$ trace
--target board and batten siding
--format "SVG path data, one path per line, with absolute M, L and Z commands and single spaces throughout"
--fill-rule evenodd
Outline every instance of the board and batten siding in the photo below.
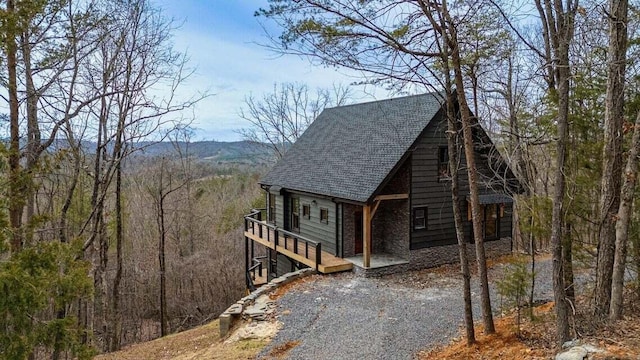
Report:
M 410 246 L 412 250 L 435 246 L 457 244 L 451 196 L 451 185 L 449 180 L 438 180 L 438 148 L 447 146 L 447 140 L 445 133 L 448 125 L 441 111 L 429 124 L 415 144 L 411 156 L 411 208 L 427 206 L 427 228 L 422 230 L 413 230 L 413 218 L 411 210 L 411 241 Z M 465 229 L 465 238 L 469 240 L 471 236 L 471 222 L 467 220 L 467 204 L 465 200 L 469 193 L 467 170 L 464 164 L 459 171 L 460 181 L 459 185 L 462 215 Z M 500 221 L 500 237 L 510 237 L 512 225 L 512 204 L 505 204 L 505 211 L 504 216 Z M 476 154 L 476 165 L 480 174 L 488 178 L 492 177 L 491 170 L 481 154 Z M 487 186 L 479 184 L 479 194 L 495 193 Z M 460 149 L 461 163 L 467 164 L 462 149 Z
M 283 227 L 285 223 L 284 222 L 284 196 L 280 195 L 280 193 L 278 192 L 271 192 L 269 193 L 275 195 L 276 202 L 275 203 L 275 223 L 274 225 L 281 227 Z M 268 197 L 267 199 L 267 209 L 269 209 L 270 205 L 268 202 Z M 268 218 L 268 213 L 267 215 L 267 220 Z
M 433 246 L 456 244 L 456 238 L 451 201 L 450 182 L 438 180 L 438 147 L 447 146 L 447 140 L 444 135 L 447 125 L 440 112 L 430 123 L 415 144 L 411 157 L 411 208 L 410 216 L 411 238 L 410 249 L 418 249 Z M 413 208 L 427 206 L 427 228 L 422 230 L 413 230 Z

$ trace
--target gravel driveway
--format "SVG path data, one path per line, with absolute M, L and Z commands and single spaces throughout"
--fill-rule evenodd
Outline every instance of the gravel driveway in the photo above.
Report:
M 459 335 L 459 329 L 463 324 L 462 279 L 454 271 L 446 272 L 420 271 L 379 278 L 363 278 L 350 273 L 344 273 L 331 276 L 314 276 L 311 280 L 296 286 L 278 299 L 278 318 L 284 325 L 270 345 L 260 355 L 265 356 L 275 347 L 294 341 L 300 341 L 288 354 L 287 359 L 410 359 L 419 351 L 444 343 Z M 537 263 L 536 300 L 551 300 L 551 261 L 544 260 Z M 472 287 L 475 319 L 480 318 L 478 283 L 474 280 Z M 490 278 L 498 278 L 504 266 L 499 264 L 490 271 Z M 500 307 L 500 298 L 492 288 L 492 302 L 496 310 Z

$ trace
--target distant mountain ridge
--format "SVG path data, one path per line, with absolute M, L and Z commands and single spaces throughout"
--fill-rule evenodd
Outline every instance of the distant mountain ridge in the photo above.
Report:
M 175 143 L 165 142 L 141 142 L 136 144 L 136 156 L 143 156 L 153 157 L 165 155 L 178 155 L 177 147 L 183 155 L 188 155 L 202 161 L 223 164 L 244 164 L 248 165 L 257 164 L 267 164 L 275 161 L 272 153 L 266 144 L 248 141 L 223 142 L 215 141 L 198 141 L 194 142 L 179 142 Z
M 161 156 L 176 156 L 179 154 L 178 149 L 182 155 L 188 155 L 202 161 L 218 164 L 242 164 L 247 165 L 270 164 L 276 161 L 271 150 L 267 144 L 249 141 L 235 141 L 231 142 L 211 141 L 177 142 L 156 142 L 142 141 L 134 144 L 134 157 L 141 158 L 149 158 Z M 82 148 L 89 154 L 95 153 L 96 143 L 88 141 L 82 141 Z M 68 143 L 64 140 L 59 140 L 53 144 L 52 149 L 62 149 L 68 147 Z M 109 149 L 113 146 L 111 142 Z

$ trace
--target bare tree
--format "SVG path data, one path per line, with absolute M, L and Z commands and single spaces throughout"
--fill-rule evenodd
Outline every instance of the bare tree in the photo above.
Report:
M 611 303 L 612 277 L 614 270 L 614 259 L 616 251 L 616 228 L 617 212 L 620 205 L 621 176 L 622 172 L 622 147 L 623 133 L 622 129 L 624 113 L 624 94 L 627 42 L 627 22 L 628 0 L 610 0 L 607 13 L 609 25 L 609 46 L 607 54 L 607 84 L 605 110 L 603 160 L 600 205 L 600 228 L 598 246 L 597 274 L 595 291 L 594 312 L 597 317 L 604 318 L 608 315 Z
M 466 336 L 467 346 L 476 342 L 471 293 L 471 286 L 470 282 L 471 278 L 467 248 L 467 244 L 464 234 L 464 228 L 460 206 L 461 203 L 459 193 L 459 170 L 460 166 L 459 145 L 459 130 L 455 107 L 457 103 L 452 84 L 450 75 L 449 62 L 449 45 L 447 41 L 443 41 L 441 46 L 442 52 L 442 63 L 445 80 L 447 124 L 447 141 L 449 157 L 449 167 L 451 174 L 451 188 L 454 222 L 459 250 L 461 273 L 463 277 L 463 293 Z
M 638 157 L 640 154 L 640 112 L 637 116 L 627 160 L 621 192 L 621 199 L 617 215 L 616 229 L 615 252 L 613 268 L 610 310 L 609 316 L 611 320 L 618 320 L 622 317 L 623 309 L 623 300 L 624 278 L 626 266 L 628 241 L 629 241 L 629 228 L 634 201 L 634 192 L 636 187 L 638 170 Z
M 549 91 L 556 95 L 558 103 L 556 164 L 552 216 L 552 225 L 551 242 L 553 262 L 553 283 L 556 317 L 556 334 L 558 344 L 562 344 L 569 339 L 569 306 L 567 302 L 565 286 L 565 272 L 563 251 L 571 251 L 570 244 L 566 244 L 563 240 L 564 220 L 563 221 L 566 182 L 565 175 L 566 146 L 568 135 L 570 76 L 569 48 L 574 32 L 574 21 L 578 6 L 578 0 L 564 2 L 560 0 L 553 1 L 549 0 L 536 0 L 536 5 L 542 22 L 544 46 L 544 56 L 547 73 L 546 79 Z
M 167 294 L 166 277 L 167 273 L 166 264 L 166 246 L 168 229 L 166 224 L 167 212 L 166 203 L 168 196 L 186 186 L 189 181 L 188 177 L 176 180 L 173 175 L 172 169 L 167 169 L 167 159 L 162 156 L 158 169 L 156 184 L 148 188 L 148 192 L 152 196 L 156 214 L 156 221 L 158 229 L 158 259 L 160 283 L 159 300 L 160 298 L 160 314 L 161 336 L 166 336 L 169 332 L 167 306 Z
M 251 126 L 241 130 L 241 134 L 247 140 L 266 144 L 278 159 L 282 157 L 286 151 L 297 139 L 324 109 L 328 107 L 344 105 L 349 101 L 351 96 L 349 88 L 337 84 L 331 89 L 318 89 L 311 91 L 307 85 L 298 83 L 284 83 L 279 85 L 274 85 L 273 92 L 264 95 L 259 99 L 250 94 L 244 101 L 246 109 L 240 109 L 239 116 L 249 122 Z

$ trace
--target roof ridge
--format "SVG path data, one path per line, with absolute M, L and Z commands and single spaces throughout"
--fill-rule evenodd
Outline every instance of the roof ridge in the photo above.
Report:
M 442 94 L 445 92 L 443 91 L 434 91 L 430 92 L 418 94 L 408 95 L 403 96 L 383 99 L 374 100 L 343 105 L 324 108 L 327 110 L 357 106 L 368 105 L 384 102 L 391 102 L 397 100 L 405 100 L 409 98 L 416 97 L 431 95 Z

